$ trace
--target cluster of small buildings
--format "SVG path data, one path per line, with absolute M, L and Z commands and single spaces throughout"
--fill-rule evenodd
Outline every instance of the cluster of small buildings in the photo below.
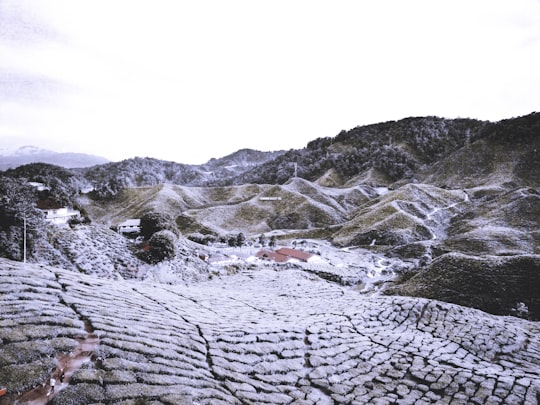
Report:
M 278 263 L 301 262 L 309 263 L 320 260 L 320 256 L 300 250 L 282 247 L 276 250 L 261 250 L 256 253 L 257 258 L 263 260 Z M 59 225 L 67 224 L 73 217 L 80 215 L 79 211 L 62 205 L 51 199 L 37 201 L 37 207 L 45 213 L 45 219 L 51 223 Z M 140 219 L 128 219 L 117 225 L 117 229 L 119 234 L 136 234 L 140 233 L 141 227 L 141 223 Z M 274 201 L 280 199 L 280 197 L 263 197 L 262 199 Z M 40 182 L 31 184 L 41 190 L 42 185 Z

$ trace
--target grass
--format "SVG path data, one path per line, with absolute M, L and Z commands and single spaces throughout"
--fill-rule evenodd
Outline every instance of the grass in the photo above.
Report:
M 379 235 L 379 240 L 385 233 L 389 244 L 399 244 L 431 239 L 433 235 L 430 228 L 438 231 L 447 227 L 448 218 L 460 212 L 460 203 L 464 202 L 464 192 L 446 190 L 427 185 L 414 185 L 410 184 L 381 197 L 371 200 L 358 209 L 353 218 L 343 226 L 341 230 L 334 235 L 334 241 L 340 245 L 347 245 L 355 242 L 357 235 L 370 234 Z M 379 243 L 386 243 L 380 239 Z
M 80 383 L 68 387 L 61 392 L 61 394 L 54 398 L 54 405 L 64 405 L 83 404 L 100 403 L 106 399 L 105 389 L 101 386 L 95 383 L 94 384 L 86 383 Z

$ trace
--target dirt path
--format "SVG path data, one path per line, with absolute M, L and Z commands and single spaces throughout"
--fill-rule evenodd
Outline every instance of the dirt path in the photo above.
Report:
M 72 377 L 75 372 L 80 369 L 83 364 L 89 361 L 95 361 L 95 353 L 99 343 L 99 339 L 95 334 L 91 323 L 85 319 L 84 324 L 87 335 L 83 338 L 78 339 L 78 344 L 74 351 L 58 357 L 58 367 L 52 372 L 47 381 L 31 390 L 25 392 L 18 395 L 14 394 L 0 398 L 0 405 L 24 404 L 33 405 L 45 405 L 60 392 L 64 389 L 68 387 Z M 51 392 L 51 378 L 54 378 L 56 382 L 55 387 L 53 392 Z M 63 378 L 60 377 L 63 373 Z

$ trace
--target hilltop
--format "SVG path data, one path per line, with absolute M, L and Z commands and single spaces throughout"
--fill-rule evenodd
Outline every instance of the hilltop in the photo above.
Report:
M 230 155 L 217 159 L 212 159 L 204 165 L 191 165 L 149 158 L 143 158 L 139 157 L 92 167 L 80 170 L 80 173 L 92 183 L 96 193 L 100 198 L 108 198 L 115 195 L 120 191 L 127 188 L 152 186 L 160 184 L 167 183 L 190 186 L 204 186 L 233 177 L 279 156 L 285 152 L 280 151 L 272 152 L 262 152 L 249 149 L 242 149 Z

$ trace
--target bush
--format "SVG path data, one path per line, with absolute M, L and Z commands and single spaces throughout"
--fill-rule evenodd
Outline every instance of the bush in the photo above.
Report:
M 245 238 L 244 234 L 240 232 L 237 236 L 236 239 L 236 245 L 240 247 L 244 245 L 245 243 L 246 238 Z
M 68 387 L 60 392 L 61 393 L 52 400 L 52 405 L 63 405 L 80 404 L 95 403 L 103 401 L 105 398 L 105 392 L 104 388 L 96 384 L 88 384 L 84 383 Z
M 154 264 L 158 263 L 164 260 L 173 258 L 176 253 L 176 235 L 170 231 L 165 230 L 154 233 L 148 241 L 149 248 L 141 255 L 141 259 L 149 263 Z

